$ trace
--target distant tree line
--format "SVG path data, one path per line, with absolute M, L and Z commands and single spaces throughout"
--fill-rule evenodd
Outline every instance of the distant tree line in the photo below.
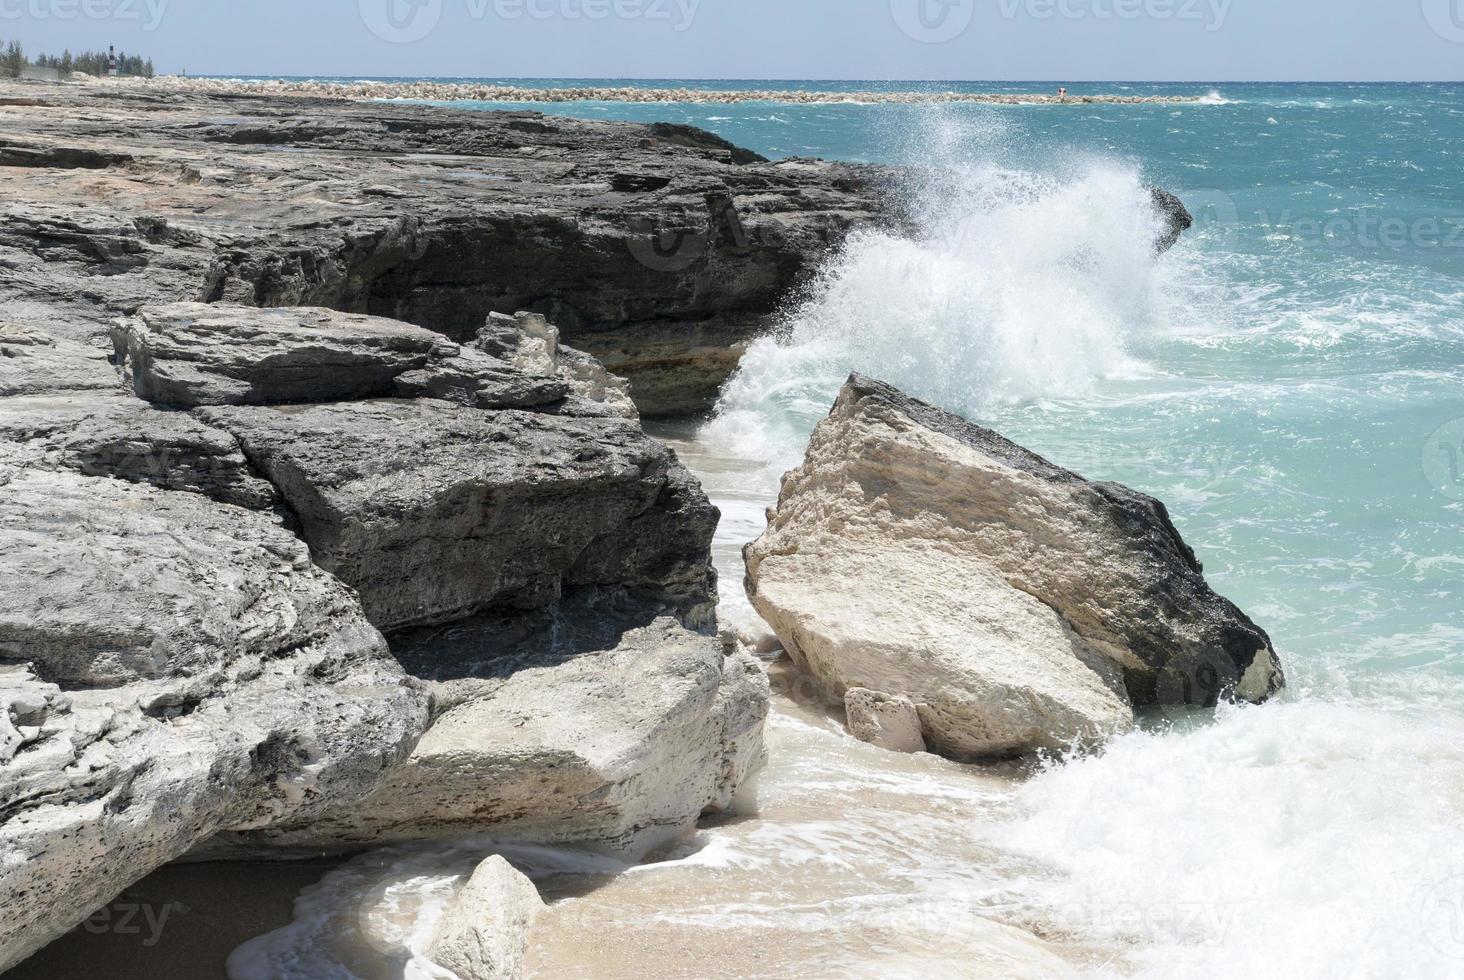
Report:
M 0 76 L 18 78 L 26 64 L 26 60 L 21 45 L 15 41 L 10 41 L 0 56 Z
M 74 53 L 66 49 L 61 56 L 41 55 L 32 62 L 37 67 L 54 69 L 60 72 L 63 78 L 76 71 L 98 76 L 107 75 L 109 66 L 109 54 L 105 52 L 86 52 Z M 28 63 L 20 42 L 10 41 L 0 53 L 0 77 L 18 78 Z M 153 77 L 154 67 L 151 59 L 119 52 L 117 56 L 119 74 L 126 75 Z

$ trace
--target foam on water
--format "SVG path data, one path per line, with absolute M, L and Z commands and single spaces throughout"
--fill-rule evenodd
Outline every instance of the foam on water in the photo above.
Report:
M 1180 732 L 1128 735 L 1097 756 L 1052 767 L 1017 791 L 1026 815 L 997 830 L 992 841 L 1061 871 L 1016 882 L 1012 891 L 1057 927 L 1132 950 L 1131 975 L 1150 977 L 1195 976 L 1310 977 L 1459 976 L 1464 967 L 1464 892 L 1464 850 L 1458 843 L 1464 820 L 1464 744 L 1457 738 L 1464 720 L 1455 689 L 1449 702 L 1389 706 L 1348 700 L 1313 700 L 1223 711 L 1215 723 Z
M 1139 174 L 1131 167 L 1103 160 L 1070 161 L 1063 173 L 1043 175 L 953 157 L 973 138 L 967 130 L 955 136 L 942 126 L 928 138 L 934 156 L 946 165 L 940 178 L 910 189 L 922 233 L 916 239 L 879 232 L 857 232 L 819 277 L 806 300 L 787 313 L 782 330 L 753 344 L 724 392 L 707 437 L 746 456 L 784 466 L 799 457 L 814 422 L 825 414 L 842 381 L 855 369 L 877 376 L 919 397 L 974 417 L 994 403 L 1082 393 L 1098 378 L 1136 370 L 1126 344 L 1158 327 L 1163 317 L 1151 247 L 1160 224 Z

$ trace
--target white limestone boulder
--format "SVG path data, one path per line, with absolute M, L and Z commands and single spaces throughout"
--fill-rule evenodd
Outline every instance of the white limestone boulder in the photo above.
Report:
M 907 697 L 889 695 L 860 688 L 851 688 L 845 694 L 846 723 L 850 734 L 862 741 L 891 751 L 905 753 L 920 753 L 926 750 L 918 706 Z
M 522 975 L 531 926 L 545 905 L 533 883 L 496 854 L 482 862 L 443 913 L 428 949 L 428 957 L 439 966 L 451 971 L 461 980 L 519 980 Z
M 689 832 L 702 814 L 727 809 L 741 783 L 763 758 L 762 728 L 768 709 L 768 682 L 759 664 L 745 653 L 728 654 L 717 639 L 690 632 L 668 617 L 628 632 L 603 651 L 502 664 L 499 679 L 484 680 L 493 667 L 477 665 L 461 680 L 438 683 L 435 721 L 410 757 L 369 797 L 302 823 L 219 837 L 195 857 L 223 858 L 348 851 L 387 843 L 484 835 L 500 841 L 587 844 L 634 859 Z M 471 643 L 466 637 L 438 634 L 430 646 Z M 409 652 L 405 657 L 415 673 L 426 673 Z
M 933 751 L 957 758 L 1014 755 L 1099 742 L 1132 726 L 1134 705 L 1214 704 L 1221 697 L 1260 702 L 1280 691 L 1284 677 L 1267 635 L 1205 583 L 1200 565 L 1158 501 L 1118 485 L 1091 483 L 990 432 L 857 374 L 845 386 L 828 418 L 814 432 L 804 463 L 786 476 L 767 531 L 745 550 L 748 596 L 800 666 L 841 698 L 853 687 L 909 698 L 917 707 L 924 739 Z

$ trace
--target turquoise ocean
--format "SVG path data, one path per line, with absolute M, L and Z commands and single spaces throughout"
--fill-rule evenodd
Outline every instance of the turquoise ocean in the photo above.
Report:
M 754 344 L 711 420 L 685 436 L 684 452 L 727 514 L 718 540 L 725 592 L 737 593 L 736 547 L 761 532 L 762 512 L 849 371 L 864 371 L 994 429 L 1091 478 L 1120 481 L 1164 499 L 1215 584 L 1271 633 L 1291 678 L 1286 697 L 1268 706 L 1147 720 L 1144 729 L 1089 757 L 1050 762 L 1002 793 L 962 795 L 952 768 L 912 777 L 900 795 L 930 793 L 928 840 L 899 839 L 933 879 L 956 882 L 981 914 L 1099 954 L 1075 959 L 1073 970 L 1098 975 L 1296 977 L 1464 977 L 1464 180 L 1464 84 L 1067 84 L 1072 93 L 1205 95 L 1202 104 L 1016 106 L 868 104 L 528 104 L 512 107 L 585 118 L 692 123 L 772 158 L 813 156 L 941 169 L 961 177 L 908 188 L 923 218 L 914 238 L 861 232 L 831 259 L 810 292 L 789 302 L 777 331 Z M 633 84 L 736 89 L 1055 91 L 1057 84 L 672 81 Z M 1153 256 L 1149 183 L 1179 194 L 1198 221 L 1170 253 Z M 774 725 L 773 750 L 812 736 L 790 719 Z M 940 861 L 996 853 L 1008 856 L 981 869 L 939 869 Z M 864 835 L 880 833 L 872 803 L 850 818 Z M 727 619 L 751 615 L 737 595 L 725 595 Z M 610 80 L 511 84 L 632 84 Z

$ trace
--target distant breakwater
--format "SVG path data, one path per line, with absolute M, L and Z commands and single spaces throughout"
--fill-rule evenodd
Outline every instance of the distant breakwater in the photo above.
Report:
M 193 78 L 171 76 L 152 79 L 96 79 L 99 84 L 118 84 L 188 92 L 229 93 L 350 99 L 387 99 L 537 103 L 604 101 L 635 103 L 734 103 L 762 101 L 799 104 L 877 103 L 888 104 L 965 103 L 1020 105 L 1149 104 L 1203 104 L 1209 96 L 1168 96 L 1070 95 L 1023 93 L 981 93 L 942 91 L 898 92 L 847 92 L 775 90 L 712 90 L 683 88 L 591 87 L 538 88 L 479 84 L 414 81 L 390 82 L 339 82 Z

